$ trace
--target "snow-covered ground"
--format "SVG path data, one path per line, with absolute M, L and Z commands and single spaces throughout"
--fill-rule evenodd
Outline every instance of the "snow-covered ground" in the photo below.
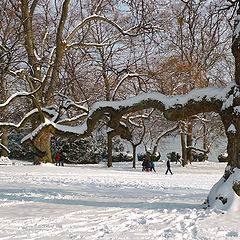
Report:
M 137 161 L 137 169 L 131 169 L 131 163 L 114 163 L 113 168 L 107 168 L 105 163 L 97 165 L 67 165 L 63 167 L 59 167 L 49 164 L 39 166 L 29 165 L 24 165 L 20 162 L 16 162 L 15 165 L 0 165 L 0 240 L 6 240 L 13 239 L 22 240 L 40 239 L 45 240 L 65 239 L 102 240 L 161 240 L 165 239 L 186 240 L 196 239 L 206 240 L 210 239 L 215 240 L 240 239 L 240 215 L 235 212 L 224 212 L 216 210 L 203 210 L 201 205 L 206 198 L 213 184 L 217 182 L 223 174 L 226 164 L 213 162 L 197 163 L 184 168 L 177 164 L 172 164 L 173 175 L 165 175 L 166 166 L 164 162 L 155 163 L 157 172 L 141 172 L 141 163 Z

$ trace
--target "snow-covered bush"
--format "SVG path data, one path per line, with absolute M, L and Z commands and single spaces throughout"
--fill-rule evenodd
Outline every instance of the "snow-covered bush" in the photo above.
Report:
M 52 138 L 51 144 L 51 148 L 53 161 L 55 161 L 55 156 L 58 152 L 59 153 L 63 154 L 65 157 L 65 163 L 91 164 L 89 163 L 94 164 L 98 163 L 105 158 L 106 153 L 106 149 L 99 143 L 95 141 L 91 138 L 81 139 L 74 139 Z
M 204 158 L 204 154 L 200 152 L 200 153 L 193 151 L 192 152 L 192 161 L 195 162 L 201 162 L 205 161 Z
M 219 162 L 227 162 L 228 160 L 228 154 L 226 153 L 222 153 L 218 155 L 218 158 Z
M 128 162 L 133 161 L 133 156 L 127 153 L 121 153 L 123 152 L 116 154 L 113 155 L 112 160 L 114 162 Z
M 177 153 L 175 152 L 171 152 L 167 154 L 167 158 L 172 162 L 176 162 L 180 160 L 180 156 L 179 152 L 177 157 Z
M 160 160 L 161 154 L 158 152 L 155 153 L 151 155 L 151 160 L 155 162 Z M 143 158 L 147 158 L 147 154 L 145 153 L 140 153 L 137 155 L 138 161 L 143 161 Z
M 22 133 L 16 132 L 14 132 L 8 136 L 8 142 L 9 140 L 8 147 L 9 151 L 10 149 L 9 158 L 12 159 L 17 159 L 26 160 L 28 161 L 33 160 L 33 152 L 25 152 L 23 146 L 21 145 L 21 141 L 24 136 Z

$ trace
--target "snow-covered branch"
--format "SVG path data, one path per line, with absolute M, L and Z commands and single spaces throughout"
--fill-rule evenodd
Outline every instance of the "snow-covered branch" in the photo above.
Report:
M 31 92 L 18 92 L 14 94 L 11 95 L 7 100 L 7 101 L 1 104 L 0 105 L 0 109 L 5 109 L 9 104 L 17 99 L 17 98 L 22 97 L 27 97 L 34 98 L 34 94 L 39 91 L 39 90 L 41 87 L 37 88 L 35 91 Z
M 123 83 L 127 78 L 139 77 L 139 74 L 134 73 L 132 74 L 126 74 L 118 83 L 114 90 L 113 89 L 112 100 L 116 99 L 115 98 L 115 96 L 118 90 Z
M 7 147 L 0 143 L 0 147 L 7 151 L 9 154 L 10 152 L 10 151 Z
M 24 126 L 25 126 L 27 122 L 35 116 L 39 115 L 38 109 L 33 109 L 33 110 L 26 114 L 22 120 L 17 124 L 6 122 L 0 122 L 0 129 L 3 128 L 13 129 L 18 130 Z
M 171 133 L 177 130 L 178 128 L 179 130 L 179 124 L 176 124 L 175 126 L 170 129 L 167 130 L 161 133 L 159 137 L 157 139 L 154 145 L 153 152 L 153 154 L 157 152 L 157 150 L 159 143 L 162 138 L 167 136 Z
M 104 21 L 110 24 L 116 28 L 120 33 L 124 35 L 135 36 L 135 34 L 131 34 L 130 31 L 130 29 L 125 31 L 116 23 L 105 17 L 100 15 L 93 15 L 84 19 L 69 35 L 66 39 L 66 44 L 68 45 L 69 43 L 79 30 L 83 28 L 86 24 L 94 20 L 99 20 Z M 132 27 L 131 30 L 133 29 Z
M 98 121 L 105 118 L 107 113 L 109 117 L 108 127 L 113 129 L 123 138 L 129 140 L 131 139 L 131 134 L 126 126 L 122 125 L 120 121 L 121 121 L 123 115 L 149 108 L 154 108 L 162 111 L 169 120 L 179 120 L 201 112 L 220 112 L 223 104 L 227 100 L 227 95 L 232 88 L 227 87 L 223 89 L 212 87 L 210 88 L 200 89 L 192 91 L 185 95 L 173 96 L 168 96 L 158 93 L 146 93 L 121 101 L 110 101 L 98 102 L 93 105 L 85 122 L 79 126 L 65 126 L 61 124 L 54 123 L 48 120 L 36 129 L 34 133 L 34 136 L 38 134 L 42 129 L 48 127 L 51 133 L 57 136 L 67 137 L 82 138 L 90 136 Z

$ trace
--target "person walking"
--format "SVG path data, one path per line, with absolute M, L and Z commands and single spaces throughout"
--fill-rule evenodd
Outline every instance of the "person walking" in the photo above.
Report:
M 170 160 L 168 158 L 167 163 L 167 170 L 165 174 L 167 175 L 168 171 L 172 174 L 171 175 L 173 174 L 170 168 Z
M 151 162 L 151 171 L 154 170 L 152 171 L 156 172 L 155 168 L 155 164 L 152 160 Z
M 148 171 L 148 162 L 146 158 L 144 158 L 142 164 L 142 171 Z
M 151 155 L 150 151 L 147 151 L 147 157 L 146 155 L 147 161 L 147 171 L 151 171 Z
M 63 153 L 62 153 L 59 160 L 59 166 L 62 165 L 60 166 L 64 166 L 64 162 L 65 158 Z
M 180 157 L 181 159 L 181 156 L 180 155 L 177 151 L 176 156 L 176 165 L 178 161 L 181 165 Z

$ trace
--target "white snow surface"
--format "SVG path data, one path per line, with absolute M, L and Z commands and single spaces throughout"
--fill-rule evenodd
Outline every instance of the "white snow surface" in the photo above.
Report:
M 137 169 L 132 169 L 132 163 L 113 163 L 113 168 L 107 168 L 106 163 L 95 165 L 67 165 L 61 167 L 50 164 L 45 164 L 38 166 L 27 164 L 22 162 L 14 161 L 14 165 L 0 165 L 0 240 L 15 239 L 41 240 L 69 239 L 74 240 L 78 239 L 91 240 L 145 240 L 149 239 L 154 240 L 174 239 L 179 240 L 206 240 L 210 239 L 226 240 L 240 239 L 240 215 L 235 211 L 203 210 L 202 204 L 207 197 L 211 188 L 223 175 L 227 163 L 206 162 L 193 164 L 183 168 L 179 164 L 171 163 L 173 175 L 165 175 L 166 167 L 165 162 L 156 162 L 156 172 L 141 172 L 141 162 L 137 162 Z

